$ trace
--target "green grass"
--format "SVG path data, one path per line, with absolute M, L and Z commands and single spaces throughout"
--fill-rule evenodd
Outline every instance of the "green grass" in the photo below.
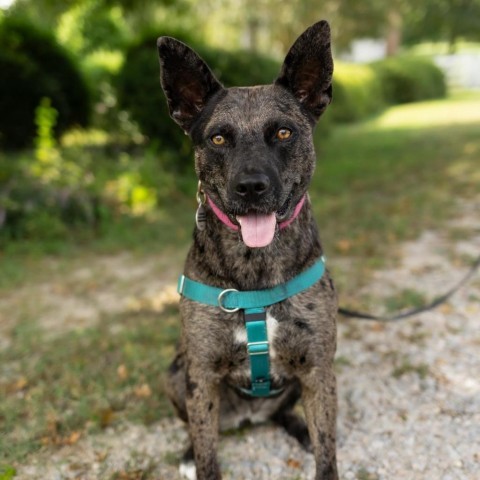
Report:
M 384 300 L 387 311 L 391 313 L 396 312 L 402 309 L 409 308 L 418 308 L 426 304 L 427 301 L 422 293 L 410 288 L 400 289 L 400 291 L 394 295 L 388 297 Z
M 360 467 L 356 474 L 356 479 L 359 480 L 378 480 L 378 475 L 374 473 L 370 473 L 366 468 L 362 467 Z
M 0 437 L 0 461 L 21 460 L 27 454 L 44 446 L 57 446 L 71 443 L 73 438 L 97 431 L 125 420 L 149 424 L 170 413 L 170 407 L 166 400 L 163 388 L 163 375 L 173 354 L 178 332 L 178 314 L 176 305 L 167 305 L 162 312 L 143 311 L 102 318 L 96 327 L 65 334 L 55 339 L 48 339 L 45 333 L 37 328 L 32 318 L 25 319 L 12 329 L 12 347 L 0 353 L 1 376 L 0 393 L 2 400 L 0 407 L 0 417 L 2 421 L 2 433 Z
M 405 375 L 412 373 L 418 375 L 419 378 L 423 380 L 430 374 L 430 369 L 428 365 L 423 363 L 419 364 L 412 364 L 408 359 L 404 359 L 398 366 L 396 366 L 392 372 L 392 376 L 395 378 L 400 378 Z
M 346 255 L 359 261 L 360 267 L 349 272 L 347 278 L 340 272 L 335 272 L 343 290 L 348 290 L 347 283 L 356 286 L 365 281 L 367 271 L 395 260 L 395 247 L 399 242 L 415 238 L 425 229 L 440 228 L 453 213 L 458 198 L 468 199 L 477 194 L 480 177 L 478 162 L 480 151 L 480 94 L 463 94 L 446 100 L 425 102 L 394 107 L 368 122 L 346 127 L 337 127 L 328 139 L 317 138 L 319 162 L 311 193 L 322 238 L 330 257 Z M 449 124 L 449 117 L 455 123 Z M 466 114 L 462 120 L 462 110 Z
M 447 42 L 425 42 L 416 45 L 408 49 L 409 52 L 416 55 L 424 55 L 429 56 L 445 54 L 451 54 L 451 45 Z M 480 53 L 480 42 L 475 42 L 457 41 L 454 48 L 455 53 Z
M 162 260 L 161 267 L 173 283 L 190 237 L 195 209 L 194 196 L 178 192 L 149 215 L 114 219 L 94 234 L 69 238 L 51 245 L 33 240 L 14 243 L 0 254 L 0 300 L 17 297 L 26 288 L 28 303 L 12 308 L 0 301 L 0 313 L 9 323 L 1 333 L 11 343 L 0 351 L 0 464 L 18 466 L 27 455 L 40 449 L 54 449 L 109 426 L 125 422 L 150 423 L 171 412 L 164 395 L 162 377 L 173 353 L 180 323 L 176 306 L 168 303 L 158 311 L 145 306 L 137 312 L 127 310 L 117 315 L 103 313 L 100 320 L 84 328 L 70 328 L 52 335 L 39 324 L 38 305 L 47 287 L 73 288 L 87 304 L 89 297 L 82 289 L 92 288 L 101 291 L 112 279 L 101 276 L 101 265 L 91 285 L 78 284 L 73 274 L 82 268 L 92 268 L 103 258 L 127 251 L 140 262 Z M 366 123 L 335 129 L 328 138 L 317 138 L 320 160 L 311 191 L 317 218 L 330 265 L 340 286 L 341 300 L 347 297 L 350 303 L 360 302 L 356 289 L 367 281 L 371 269 L 394 262 L 399 242 L 414 238 L 427 228 L 441 228 L 453 213 L 456 198 L 467 199 L 478 193 L 480 141 L 480 95 L 464 94 L 446 100 L 395 107 Z M 142 291 L 137 282 L 148 284 L 149 278 L 132 277 L 126 272 L 121 285 L 135 297 L 135 291 Z M 392 374 L 397 377 L 409 372 L 426 375 L 423 367 L 402 362 Z M 421 301 L 411 292 L 403 293 L 391 308 Z M 183 191 L 194 191 L 194 181 L 189 179 Z M 337 260 L 348 259 L 348 267 Z
M 108 222 L 95 231 L 78 229 L 71 231 L 68 238 L 49 240 L 28 239 L 9 244 L 4 250 L 0 250 L 0 292 L 9 290 L 32 280 L 40 280 L 44 274 L 44 263 L 49 258 L 59 259 L 67 264 L 83 259 L 87 256 L 110 255 L 126 251 L 142 257 L 153 255 L 162 255 L 172 250 L 183 250 L 190 241 L 196 204 L 195 200 L 184 197 L 180 197 L 173 203 L 150 214 L 147 218 L 143 217 L 125 216 Z
M 16 474 L 16 470 L 12 467 L 8 466 L 0 465 L 0 480 L 10 480 L 14 478 Z

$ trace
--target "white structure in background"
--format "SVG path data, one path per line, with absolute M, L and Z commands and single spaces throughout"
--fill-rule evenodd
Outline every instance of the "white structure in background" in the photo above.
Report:
M 349 52 L 341 55 L 340 58 L 345 61 L 356 63 L 367 63 L 382 59 L 385 57 L 386 47 L 386 42 L 382 39 L 357 39 L 352 42 L 350 48 Z
M 443 70 L 447 78 L 448 84 L 454 87 L 457 87 L 469 89 L 480 89 L 480 53 L 470 53 L 460 53 L 445 55 L 436 55 L 434 58 L 435 63 Z
M 437 55 L 432 58 L 438 66 L 442 69 L 446 76 L 449 85 L 456 88 L 473 89 L 480 89 L 480 53 L 469 52 L 461 53 Z M 350 52 L 344 54 L 340 56 L 341 60 L 357 63 L 367 63 L 385 58 L 386 42 L 380 39 L 359 39 L 352 42 Z

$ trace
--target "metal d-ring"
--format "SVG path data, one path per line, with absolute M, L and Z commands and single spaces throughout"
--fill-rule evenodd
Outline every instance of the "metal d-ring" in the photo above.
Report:
M 198 205 L 205 205 L 207 202 L 207 196 L 202 187 L 202 184 L 200 180 L 198 183 L 197 189 L 196 198 Z
M 219 308 L 222 310 L 227 313 L 232 313 L 236 312 L 241 309 L 239 307 L 230 309 L 223 306 L 222 303 L 222 299 L 225 294 L 231 292 L 238 292 L 238 290 L 234 289 L 224 289 L 218 296 L 218 300 L 217 298 Z

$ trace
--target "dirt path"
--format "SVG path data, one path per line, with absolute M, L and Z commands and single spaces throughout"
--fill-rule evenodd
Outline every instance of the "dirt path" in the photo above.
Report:
M 475 480 L 480 476 L 480 279 L 478 275 L 471 284 L 440 308 L 400 323 L 386 325 L 340 320 L 337 358 L 339 401 L 338 438 L 338 460 L 342 479 L 375 480 L 405 479 L 418 480 Z M 181 422 L 166 419 L 150 427 L 126 424 L 107 429 L 103 434 L 84 438 L 74 445 L 34 456 L 18 472 L 17 479 L 178 479 L 176 462 L 186 442 L 186 434 Z M 372 309 L 380 311 L 386 300 L 408 287 L 410 293 L 430 298 L 447 289 L 465 273 L 469 261 L 480 252 L 479 203 L 462 205 L 461 213 L 446 233 L 426 232 L 417 240 L 402 246 L 400 264 L 394 269 L 377 272 L 367 293 L 372 299 Z M 281 431 L 269 424 L 221 438 L 220 456 L 225 479 L 293 480 L 313 478 L 314 460 Z M 138 276 L 140 281 L 147 274 L 143 270 Z
M 0 349 L 8 346 L 9 336 L 1 333 L 8 332 L 14 322 L 18 322 L 22 316 L 32 316 L 33 310 L 36 323 L 48 339 L 61 336 L 72 329 L 84 329 L 95 325 L 105 313 L 116 314 L 135 309 L 140 302 L 162 302 L 158 292 L 164 292 L 169 296 L 175 295 L 175 285 L 171 284 L 171 279 L 176 277 L 178 268 L 185 252 L 181 252 L 175 257 L 136 257 L 127 253 L 111 256 L 73 259 L 63 263 L 52 259 L 43 261 L 39 267 L 43 270 L 40 281 L 32 280 L 16 290 L 14 295 L 0 297 Z

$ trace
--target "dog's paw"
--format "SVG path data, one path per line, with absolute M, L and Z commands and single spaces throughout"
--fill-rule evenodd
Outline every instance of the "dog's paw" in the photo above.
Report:
M 196 472 L 196 468 L 193 460 L 189 460 L 191 461 L 183 461 L 181 462 L 179 467 L 179 471 L 181 478 L 188 480 L 195 480 L 197 479 Z

